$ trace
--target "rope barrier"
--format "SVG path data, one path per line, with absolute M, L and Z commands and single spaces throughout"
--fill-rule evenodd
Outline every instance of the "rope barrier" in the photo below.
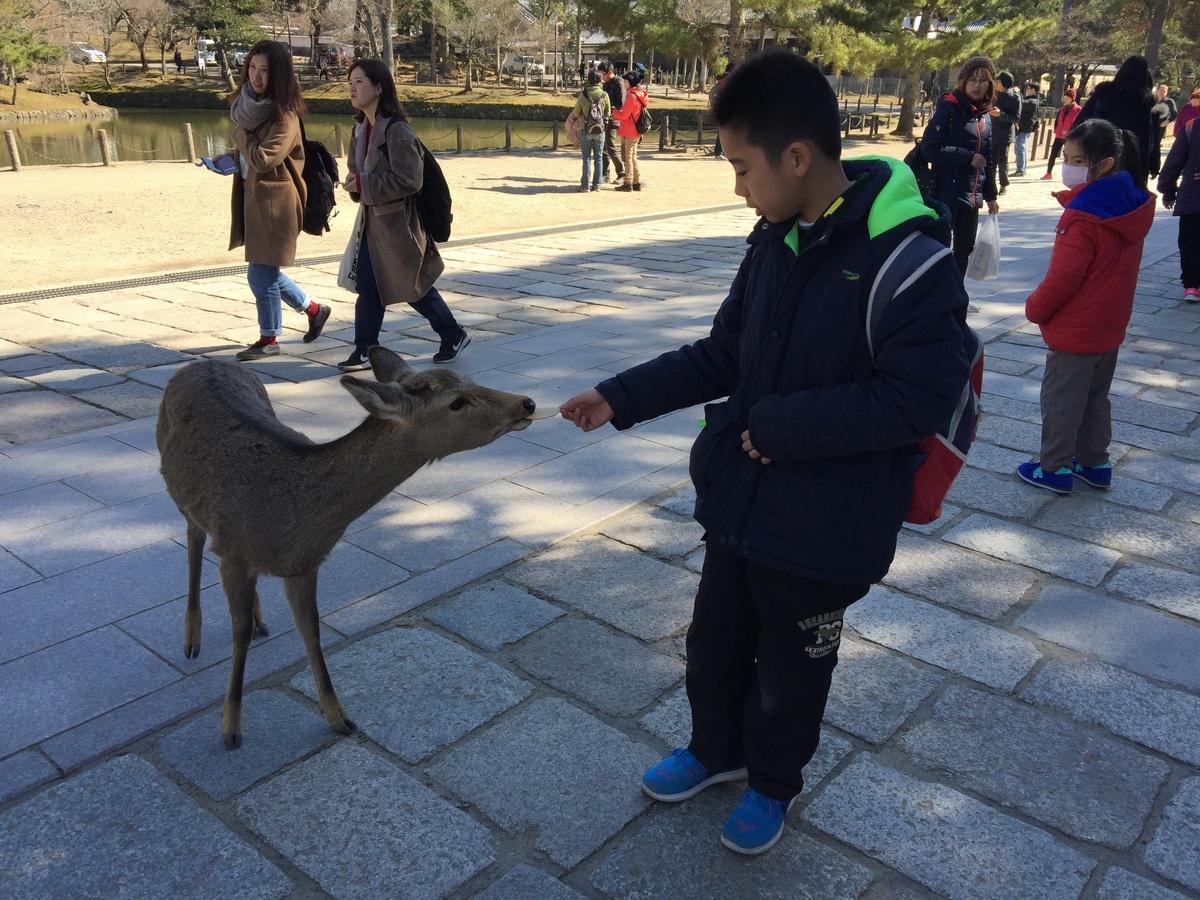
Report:
M 156 148 L 149 150 L 142 150 L 128 146 L 114 138 L 110 137 L 110 143 L 127 152 L 140 154 L 144 156 L 149 156 L 156 155 L 162 152 L 162 148 Z

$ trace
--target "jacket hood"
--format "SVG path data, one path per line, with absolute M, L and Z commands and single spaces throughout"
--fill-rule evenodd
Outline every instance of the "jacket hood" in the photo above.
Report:
M 976 118 L 986 113 L 990 106 L 978 106 L 964 93 L 956 89 L 943 96 L 942 101 L 956 103 L 962 107 L 964 113 L 969 117 Z
M 1143 240 L 1148 232 L 1153 219 L 1155 203 L 1155 196 L 1138 186 L 1128 172 L 1123 171 L 1113 176 L 1100 179 L 1054 195 L 1069 213 L 1075 213 L 1100 220 L 1106 225 L 1124 234 L 1131 239 Z
M 605 93 L 603 87 L 599 83 L 594 85 L 588 85 L 585 89 L 585 93 L 589 100 L 598 100 Z

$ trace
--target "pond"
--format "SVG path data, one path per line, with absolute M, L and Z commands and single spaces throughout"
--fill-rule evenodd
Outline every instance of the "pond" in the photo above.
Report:
M 216 156 L 231 146 L 232 123 L 227 112 L 216 110 L 154 110 L 126 109 L 116 118 L 26 123 L 0 123 L 0 130 L 14 130 L 23 166 L 101 163 L 98 130 L 106 130 L 111 158 L 120 161 L 145 160 L 185 160 L 187 156 L 183 125 L 191 123 L 196 156 Z M 456 127 L 462 125 L 464 150 L 499 149 L 505 147 L 505 123 L 497 120 L 436 118 L 411 120 L 418 135 L 432 151 L 456 150 Z M 305 119 L 307 137 L 324 141 L 332 152 L 336 149 L 334 124 L 341 124 L 347 142 L 353 121 L 350 115 L 312 114 Z M 515 150 L 551 146 L 553 123 L 513 121 L 511 145 Z M 0 140 L 0 166 L 11 166 L 6 143 Z

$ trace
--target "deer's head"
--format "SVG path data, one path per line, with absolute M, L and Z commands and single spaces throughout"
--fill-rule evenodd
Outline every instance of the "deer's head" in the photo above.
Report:
M 397 353 L 376 345 L 368 350 L 376 383 L 344 375 L 340 382 L 373 417 L 393 422 L 420 435 L 439 456 L 484 446 L 509 432 L 524 430 L 532 421 L 536 405 L 531 398 L 484 387 L 449 369 L 414 371 Z

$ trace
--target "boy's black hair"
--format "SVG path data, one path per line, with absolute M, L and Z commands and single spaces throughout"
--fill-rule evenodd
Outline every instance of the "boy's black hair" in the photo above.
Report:
M 809 61 L 787 50 L 772 50 L 752 57 L 742 63 L 724 79 L 713 103 L 713 112 L 719 126 L 738 129 L 743 132 L 747 142 L 762 149 L 773 166 L 779 166 L 784 149 L 797 140 L 808 140 L 825 156 L 834 160 L 840 159 L 841 149 L 840 115 L 835 94 L 824 75 Z

